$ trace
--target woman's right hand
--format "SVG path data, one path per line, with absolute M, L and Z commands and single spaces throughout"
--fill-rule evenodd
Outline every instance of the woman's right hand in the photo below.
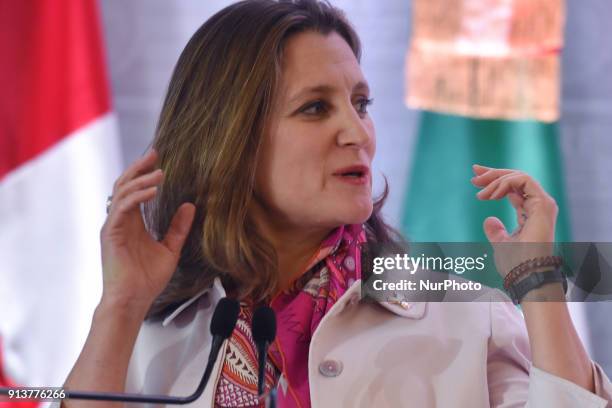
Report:
M 157 192 L 157 185 L 162 181 L 163 175 L 160 169 L 154 170 L 158 152 L 151 148 L 146 154 L 131 165 L 115 182 L 109 214 L 100 232 L 103 273 L 103 292 L 102 301 L 117 302 L 146 310 L 166 286 L 176 268 L 183 245 L 191 227 L 195 213 L 195 206 L 191 203 L 183 203 L 178 209 L 164 238 L 158 241 L 146 230 L 139 205 L 154 198 Z

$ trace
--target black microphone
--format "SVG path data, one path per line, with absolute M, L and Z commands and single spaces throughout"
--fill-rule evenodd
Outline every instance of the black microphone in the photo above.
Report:
M 99 392 L 65 391 L 65 399 L 74 399 L 104 401 L 115 401 L 119 402 L 169 404 L 181 405 L 191 403 L 201 396 L 206 386 L 221 347 L 224 340 L 230 337 L 236 324 L 240 308 L 239 303 L 234 299 L 224 298 L 219 301 L 213 313 L 210 328 L 213 338 L 212 343 L 205 372 L 201 381 L 194 393 L 186 397 L 179 397 L 160 395 L 148 395 L 128 393 L 109 393 Z M 22 388 L 0 388 L 0 395 L 9 395 L 10 392 Z
M 274 311 L 268 306 L 264 305 L 256 309 L 253 315 L 252 324 L 252 332 L 254 341 L 257 347 L 258 355 L 258 395 L 260 396 L 264 393 L 265 373 L 265 366 L 267 358 L 267 353 L 269 345 L 274 341 L 276 334 L 276 319 Z
M 238 318 L 240 307 L 237 300 L 226 298 L 222 298 L 219 302 L 213 314 L 210 328 L 213 338 L 208 361 L 203 378 L 200 385 L 196 391 L 201 395 L 210 376 L 219 352 L 224 340 L 230 337 L 235 327 Z

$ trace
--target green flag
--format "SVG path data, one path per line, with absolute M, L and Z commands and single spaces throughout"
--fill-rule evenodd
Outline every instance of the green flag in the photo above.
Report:
M 558 139 L 557 124 L 547 124 L 531 121 L 484 120 L 429 112 L 422 113 L 417 144 L 414 154 L 410 185 L 407 191 L 405 208 L 402 220 L 402 231 L 413 241 L 486 241 L 482 226 L 484 219 L 491 215 L 499 217 L 510 231 L 517 225 L 514 209 L 506 199 L 497 201 L 481 201 L 476 198 L 477 189 L 469 182 L 473 175 L 472 164 L 479 164 L 490 167 L 520 169 L 533 176 L 557 202 L 560 210 L 556 233 L 556 241 L 569 240 L 570 231 L 564 199 L 563 168 Z
M 558 137 L 560 52 L 563 45 L 564 6 L 562 0 L 547 0 L 547 8 L 536 2 L 476 2 L 464 0 L 450 3 L 444 0 L 413 0 L 413 22 L 411 44 L 407 61 L 407 104 L 422 111 L 410 179 L 406 194 L 401 229 L 409 240 L 419 242 L 488 242 L 483 229 L 483 221 L 491 215 L 499 218 L 509 232 L 518 227 L 516 212 L 508 200 L 479 200 L 475 194 L 480 190 L 471 183 L 473 165 L 521 170 L 533 177 L 557 202 L 559 209 L 555 240 L 570 241 L 570 232 L 564 196 L 563 171 Z M 500 277 L 494 272 L 483 277 L 465 276 L 493 286 L 499 286 Z
M 563 169 L 558 136 L 558 125 L 529 121 L 487 120 L 424 111 L 421 116 L 417 143 L 414 152 L 413 164 L 402 217 L 402 231 L 409 240 L 420 242 L 487 242 L 483 229 L 483 220 L 489 216 L 497 216 L 510 232 L 517 227 L 516 213 L 508 200 L 479 200 L 475 195 L 480 190 L 469 182 L 473 176 L 472 165 L 479 164 L 490 167 L 519 169 L 534 177 L 556 201 L 559 207 L 559 212 L 556 230 L 556 241 L 570 241 L 570 230 L 564 196 Z M 476 279 L 491 286 L 499 286 L 500 279 L 497 275 Z

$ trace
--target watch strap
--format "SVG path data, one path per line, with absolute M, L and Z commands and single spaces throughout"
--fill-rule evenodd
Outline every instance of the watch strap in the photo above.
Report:
M 563 273 L 559 267 L 553 270 L 542 272 L 535 272 L 530 274 L 525 278 L 509 286 L 507 290 L 514 304 L 519 304 L 523 297 L 530 291 L 548 283 L 562 282 L 564 293 L 567 291 L 567 281 Z

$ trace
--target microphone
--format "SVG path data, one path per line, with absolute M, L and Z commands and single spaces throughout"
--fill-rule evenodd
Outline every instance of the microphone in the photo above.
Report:
M 219 352 L 224 340 L 230 337 L 236 324 L 240 308 L 239 303 L 235 300 L 227 298 L 222 298 L 217 305 L 213 313 L 210 328 L 211 333 L 213 337 L 212 343 L 205 372 L 201 381 L 194 393 L 186 397 L 180 397 L 161 395 L 148 395 L 128 393 L 111 393 L 99 392 L 65 391 L 65 399 L 74 399 L 104 401 L 131 402 L 163 404 L 172 404 L 181 405 L 191 403 L 201 396 L 207 384 Z M 0 388 L 0 395 L 9 395 L 10 392 L 20 388 Z
M 252 324 L 252 330 L 253 338 L 257 348 L 258 354 L 258 395 L 260 396 L 264 393 L 265 373 L 265 366 L 267 358 L 267 353 L 269 345 L 274 341 L 276 334 L 276 319 L 274 311 L 268 306 L 264 305 L 256 309 L 253 315 Z
M 238 318 L 240 307 L 238 301 L 227 298 L 222 298 L 219 302 L 213 314 L 210 328 L 213 338 L 208 361 L 203 378 L 200 385 L 196 391 L 201 395 L 208 381 L 223 342 L 230 337 L 234 329 Z

